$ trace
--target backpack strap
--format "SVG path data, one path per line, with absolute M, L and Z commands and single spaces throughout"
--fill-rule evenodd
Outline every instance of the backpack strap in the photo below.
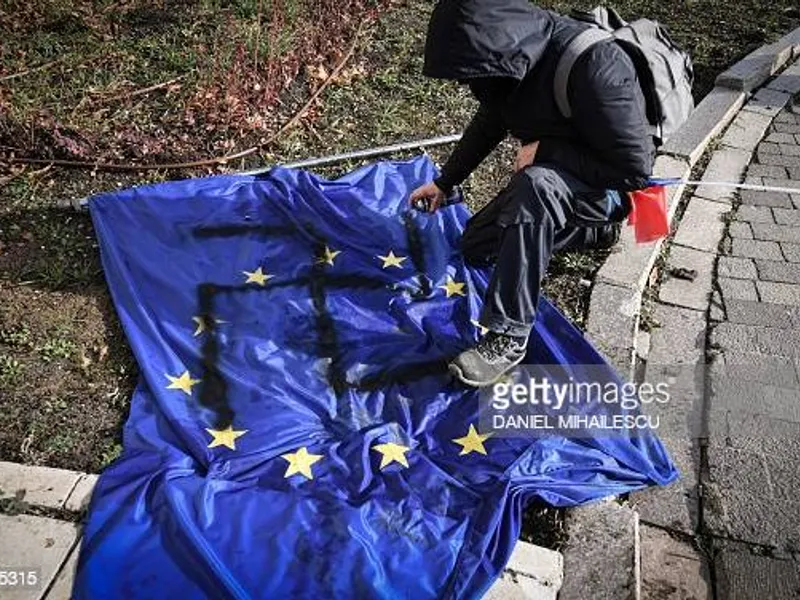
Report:
M 599 28 L 593 27 L 583 31 L 572 39 L 559 57 L 554 80 L 554 92 L 557 105 L 564 118 L 571 118 L 572 114 L 568 96 L 568 84 L 571 71 L 580 56 L 591 47 L 600 42 L 609 39 L 613 39 L 613 35 Z

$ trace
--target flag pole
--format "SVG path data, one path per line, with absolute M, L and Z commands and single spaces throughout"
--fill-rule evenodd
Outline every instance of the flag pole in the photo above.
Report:
M 307 168 L 334 164 L 350 160 L 369 158 L 405 151 L 429 148 L 454 143 L 461 139 L 462 134 L 451 134 L 375 147 L 313 158 L 277 165 L 270 166 L 248 171 L 235 173 L 246 176 L 257 176 L 268 172 L 277 166 L 285 168 Z M 84 211 L 88 209 L 89 198 L 82 198 L 59 202 L 58 207 L 67 208 L 71 207 L 78 211 Z

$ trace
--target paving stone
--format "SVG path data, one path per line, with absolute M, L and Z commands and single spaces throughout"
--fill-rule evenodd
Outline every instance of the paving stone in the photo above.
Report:
M 563 557 L 561 553 L 524 542 L 517 542 L 505 570 L 513 571 L 518 577 L 523 586 L 531 590 L 540 592 L 540 597 L 544 598 L 542 592 L 549 592 L 555 598 L 562 585 L 564 573 Z
M 704 437 L 703 410 L 705 379 L 704 375 L 706 328 L 705 314 L 697 311 L 657 303 L 653 316 L 660 326 L 651 331 L 651 345 L 644 380 L 652 385 L 667 384 L 670 397 L 668 403 L 643 405 L 643 413 L 658 419 L 658 435 L 680 472 L 680 479 L 667 486 L 650 488 L 632 495 L 631 502 L 644 521 L 688 533 L 694 532 L 698 524 L 699 502 L 697 492 L 699 465 L 699 438 Z
M 800 229 L 792 226 L 787 226 L 774 224 L 760 223 L 752 223 L 752 230 L 755 238 L 761 240 L 783 242 L 800 243 Z
M 725 225 L 722 216 L 729 211 L 729 207 L 723 204 L 695 197 L 690 200 L 679 224 L 677 232 L 674 238 L 675 243 L 692 248 L 709 252 L 715 252 L 722 238 Z
M 790 358 L 753 353 L 726 351 L 717 354 L 710 368 L 712 388 L 715 381 L 724 382 L 739 380 L 764 384 L 770 386 L 795 390 L 800 389 L 800 382 L 795 361 Z M 762 403 L 756 403 L 752 412 L 759 414 L 763 407 Z M 756 386 L 760 394 L 766 394 L 765 389 L 761 386 Z M 743 410 L 750 412 L 746 405 Z
M 729 226 L 727 231 L 730 236 L 734 238 L 753 239 L 753 233 L 749 223 L 742 221 L 732 222 Z
M 782 67 L 793 56 L 793 45 L 789 43 L 783 43 L 779 41 L 769 45 L 763 46 L 754 51 L 719 75 L 716 80 L 716 85 L 749 92 L 757 88 Z
M 659 423 L 658 437 L 680 473 L 678 480 L 666 486 L 655 486 L 632 494 L 630 500 L 632 507 L 636 509 L 643 521 L 662 527 L 692 535 L 698 526 L 699 514 L 698 475 L 700 467 L 700 453 L 698 440 L 667 433 L 665 424 Z
M 794 181 L 800 180 L 800 168 L 796 167 L 787 167 L 786 169 L 788 173 L 788 178 Z M 797 127 L 800 129 L 800 126 Z
M 77 530 L 74 524 L 49 518 L 26 515 L 10 516 L 0 514 L 0 527 L 3 542 L 0 546 L 0 564 L 5 568 L 27 568 L 40 570 L 40 586 L 35 590 L 19 590 L 9 594 L 9 598 L 34 599 L 40 598 L 45 589 L 51 584 L 77 539 Z
M 788 104 L 791 99 L 791 94 L 777 89 L 771 89 L 767 87 L 759 89 L 745 106 L 744 109 L 766 115 L 773 118 Z
M 713 600 L 713 595 L 709 565 L 705 555 L 688 542 L 677 539 L 666 532 L 653 527 L 641 525 L 642 585 L 643 598 L 650 600 Z
M 750 353 L 769 354 L 778 356 L 795 357 L 800 356 L 800 331 L 783 327 L 769 327 L 740 324 L 732 321 L 718 324 L 712 331 L 710 338 L 712 344 L 728 351 Z
M 800 568 L 797 563 L 789 560 L 781 560 L 764 555 L 763 550 L 748 547 L 744 544 L 735 544 L 727 541 L 721 550 L 715 553 L 715 570 L 718 598 L 728 600 L 752 600 L 756 599 L 783 600 L 795 600 L 800 597 Z
M 757 291 L 753 281 L 742 279 L 735 279 L 722 277 L 718 277 L 717 282 L 724 303 L 726 304 L 732 300 L 741 300 L 758 301 L 758 296 Z
M 796 180 L 786 177 L 768 177 L 764 176 L 762 180 L 763 185 L 778 187 L 792 188 L 800 190 L 800 183 Z M 789 192 L 790 194 L 793 192 Z
M 93 491 L 98 479 L 98 475 L 88 474 L 84 474 L 80 479 L 67 500 L 64 507 L 68 510 L 75 512 L 79 512 L 87 508 Z
M 714 138 L 727 126 L 743 105 L 745 98 L 744 92 L 716 86 L 698 105 L 689 117 L 687 121 L 665 144 L 662 148 L 662 152 L 684 158 L 691 164 L 695 163 L 705 150 L 710 140 Z
M 764 281 L 786 283 L 800 284 L 800 264 L 796 263 L 789 263 L 782 261 L 771 261 L 757 260 L 756 264 L 758 272 L 758 279 Z
M 773 165 L 787 167 L 800 167 L 800 157 L 794 156 L 788 156 L 781 154 L 772 154 L 761 151 L 757 151 L 758 159 L 759 163 L 769 165 Z
M 735 220 L 753 222 L 760 222 L 773 223 L 774 221 L 772 210 L 770 207 L 743 205 L 739 207 L 734 216 Z
M 561 585 L 563 578 L 563 558 L 561 553 L 525 542 L 517 542 L 506 566 L 507 569 L 535 578 L 557 588 Z
M 800 306 L 800 285 L 785 283 L 778 283 L 763 281 L 757 281 L 756 285 L 762 302 L 778 304 Z
M 751 152 L 754 151 L 764 136 L 772 121 L 771 117 L 761 114 L 741 111 L 734 119 L 729 127 L 726 131 L 721 140 L 721 145 Z
M 505 570 L 484 597 L 490 600 L 556 600 L 563 581 L 563 559 L 560 553 L 520 541 L 515 546 Z
M 793 135 L 784 133 L 773 132 L 768 135 L 765 139 L 766 142 L 776 143 L 793 144 L 795 143 L 795 139 Z
M 800 201 L 800 182 L 790 179 L 785 178 L 781 179 L 763 177 L 762 180 L 762 185 L 773 187 L 785 188 L 797 190 L 799 191 L 796 193 L 788 192 L 793 203 L 796 209 Z
M 19 490 L 24 490 L 24 501 L 30 504 L 52 508 L 61 508 L 80 477 L 80 474 L 72 471 L 42 467 L 33 467 L 7 462 L 0 462 L 0 498 L 13 497 Z
M 638 325 L 638 314 L 641 298 L 640 292 L 602 282 L 598 282 L 593 286 L 586 326 L 586 335 L 621 374 L 626 378 L 632 373 L 634 357 L 634 333 Z
M 755 265 L 752 259 L 727 256 L 719 256 L 717 264 L 717 274 L 719 277 L 740 279 L 756 279 L 758 276 Z
M 558 600 L 586 600 L 588 592 L 593 600 L 632 600 L 640 598 L 640 570 L 639 525 L 637 513 L 628 507 L 611 502 L 602 502 L 572 509 L 567 513 L 565 527 L 568 538 L 563 550 L 564 560 L 564 581 Z
M 750 205 L 776 207 L 789 208 L 793 208 L 793 204 L 790 195 L 786 193 L 767 191 L 741 190 L 740 197 L 743 205 Z
M 772 210 L 776 222 L 781 225 L 800 225 L 800 211 L 791 209 L 775 208 Z
M 72 600 L 72 589 L 80 551 L 80 542 L 79 540 L 69 555 L 68 559 L 58 574 L 53 586 L 45 596 L 45 600 Z
M 796 124 L 800 123 L 800 121 L 794 113 L 793 111 L 783 111 L 776 117 L 775 122 L 778 123 L 783 123 Z
M 773 126 L 774 130 L 778 132 L 785 133 L 800 134 L 800 124 L 793 123 L 789 123 L 773 122 Z
M 731 255 L 752 258 L 759 258 L 771 260 L 781 260 L 783 257 L 780 246 L 775 242 L 771 241 L 749 240 L 738 238 L 732 240 Z
M 800 261 L 800 244 L 786 243 L 781 243 L 780 246 L 784 257 L 787 261 L 796 263 Z
M 713 153 L 700 181 L 710 181 L 741 182 L 752 156 L 752 152 L 723 147 Z M 710 200 L 730 204 L 735 192 L 733 188 L 718 186 L 698 186 L 694 195 Z
M 747 172 L 747 176 L 759 177 L 786 178 L 788 174 L 787 168 L 779 166 L 756 164 L 749 164 Z
M 683 269 L 694 270 L 698 273 L 693 281 L 686 280 L 671 276 L 662 283 L 659 293 L 659 301 L 705 312 L 708 306 L 710 295 L 712 290 L 713 270 L 715 254 L 675 245 L 671 249 L 667 264 L 668 269 Z
M 744 183 L 751 185 L 764 185 L 764 178 L 760 176 L 754 176 L 748 175 L 745 179 Z
M 800 308 L 786 305 L 764 303 L 753 301 L 729 300 L 726 304 L 726 313 L 728 321 L 735 324 L 752 325 L 765 327 L 792 328 L 800 327 Z
M 704 520 L 709 532 L 715 535 L 775 548 L 786 553 L 800 551 L 800 531 L 797 527 L 797 516 L 800 512 L 800 479 L 796 476 L 800 466 L 800 424 L 728 411 L 717 420 L 711 419 L 712 433 L 707 447 L 708 467 L 708 480 L 704 486 Z M 749 598 L 773 598 L 773 596 L 749 596 Z
M 703 367 L 705 361 L 706 323 L 704 313 L 690 309 L 658 304 L 653 317 L 660 325 L 651 332 L 651 346 L 644 379 L 652 384 L 663 383 L 668 385 L 671 397 L 668 403 L 644 407 L 646 414 L 658 415 L 665 435 L 669 435 L 677 439 L 690 440 L 700 437 L 704 434 L 702 418 L 704 389 L 705 385 Z
M 767 140 L 758 145 L 758 150 L 760 153 L 771 154 L 782 154 L 780 147 L 778 143 Z
M 720 439 L 733 435 L 746 435 L 748 431 L 739 425 L 742 420 L 758 416 L 783 420 L 787 422 L 800 423 L 800 391 L 796 387 L 782 387 L 758 380 L 772 374 L 783 380 L 794 382 L 789 377 L 795 370 L 794 360 L 784 357 L 765 356 L 752 353 L 730 352 L 740 358 L 762 356 L 760 362 L 750 365 L 736 365 L 750 378 L 740 377 L 733 367 L 721 367 L 715 363 L 712 367 L 709 387 L 711 392 L 708 412 L 709 430 Z
M 800 148 L 793 142 L 790 144 L 785 144 L 783 143 L 779 144 L 781 150 L 781 154 L 788 156 L 800 156 Z

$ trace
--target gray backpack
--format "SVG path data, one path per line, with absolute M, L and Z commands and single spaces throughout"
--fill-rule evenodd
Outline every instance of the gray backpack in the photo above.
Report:
M 570 118 L 572 113 L 567 94 L 569 75 L 578 58 L 593 45 L 607 39 L 614 39 L 633 60 L 647 105 L 647 116 L 652 128 L 656 144 L 660 145 L 685 122 L 694 107 L 692 88 L 694 77 L 691 59 L 687 53 L 674 44 L 665 28 L 654 20 L 642 19 L 627 24 L 613 9 L 599 7 L 591 11 L 574 11 L 573 18 L 594 25 L 578 35 L 567 45 L 558 62 L 554 86 L 555 98 L 560 111 L 566 118 Z

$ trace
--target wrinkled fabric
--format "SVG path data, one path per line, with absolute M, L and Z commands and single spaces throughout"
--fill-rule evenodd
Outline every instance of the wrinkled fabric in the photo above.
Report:
M 469 212 L 459 203 L 431 215 L 408 211 L 408 193 L 437 174 L 429 158 L 374 164 L 331 182 L 306 172 L 276 168 L 265 176 L 222 176 L 164 183 L 100 195 L 89 202 L 109 289 L 142 374 L 124 430 L 124 452 L 102 473 L 91 501 L 74 588 L 75 598 L 477 598 L 488 588 L 506 563 L 520 532 L 522 509 L 534 497 L 558 506 L 571 506 L 673 480 L 677 472 L 655 437 L 573 439 L 487 439 L 486 454 L 461 455 L 456 443 L 478 419 L 477 391 L 458 385 L 446 371 L 446 361 L 478 340 L 476 324 L 490 271 L 465 266 L 457 245 Z M 542 301 L 527 360 L 552 364 L 605 364 L 596 351 L 550 303 Z M 395 461 L 383 467 L 377 445 L 406 445 L 407 466 Z M 301 449 L 319 457 L 306 475 L 290 472 L 288 454 L 297 457 Z M 223 430 L 239 437 L 216 445 Z M 464 295 L 444 291 L 461 282 Z
M 504 101 L 481 102 L 481 108 L 466 128 L 462 139 L 443 168 L 437 183 L 445 191 L 461 183 L 508 133 L 524 143 L 539 141 L 537 160 L 555 163 L 593 188 L 630 191 L 644 187 L 652 171 L 655 148 L 646 114 L 646 104 L 634 65 L 629 56 L 615 42 L 603 42 L 589 49 L 575 64 L 569 79 L 568 91 L 573 117 L 567 120 L 558 110 L 554 93 L 554 79 L 559 57 L 571 40 L 590 26 L 573 19 L 540 9 L 526 0 L 440 0 L 432 12 L 426 39 L 424 74 L 433 77 L 467 82 L 475 78 L 512 78 L 520 82 Z

